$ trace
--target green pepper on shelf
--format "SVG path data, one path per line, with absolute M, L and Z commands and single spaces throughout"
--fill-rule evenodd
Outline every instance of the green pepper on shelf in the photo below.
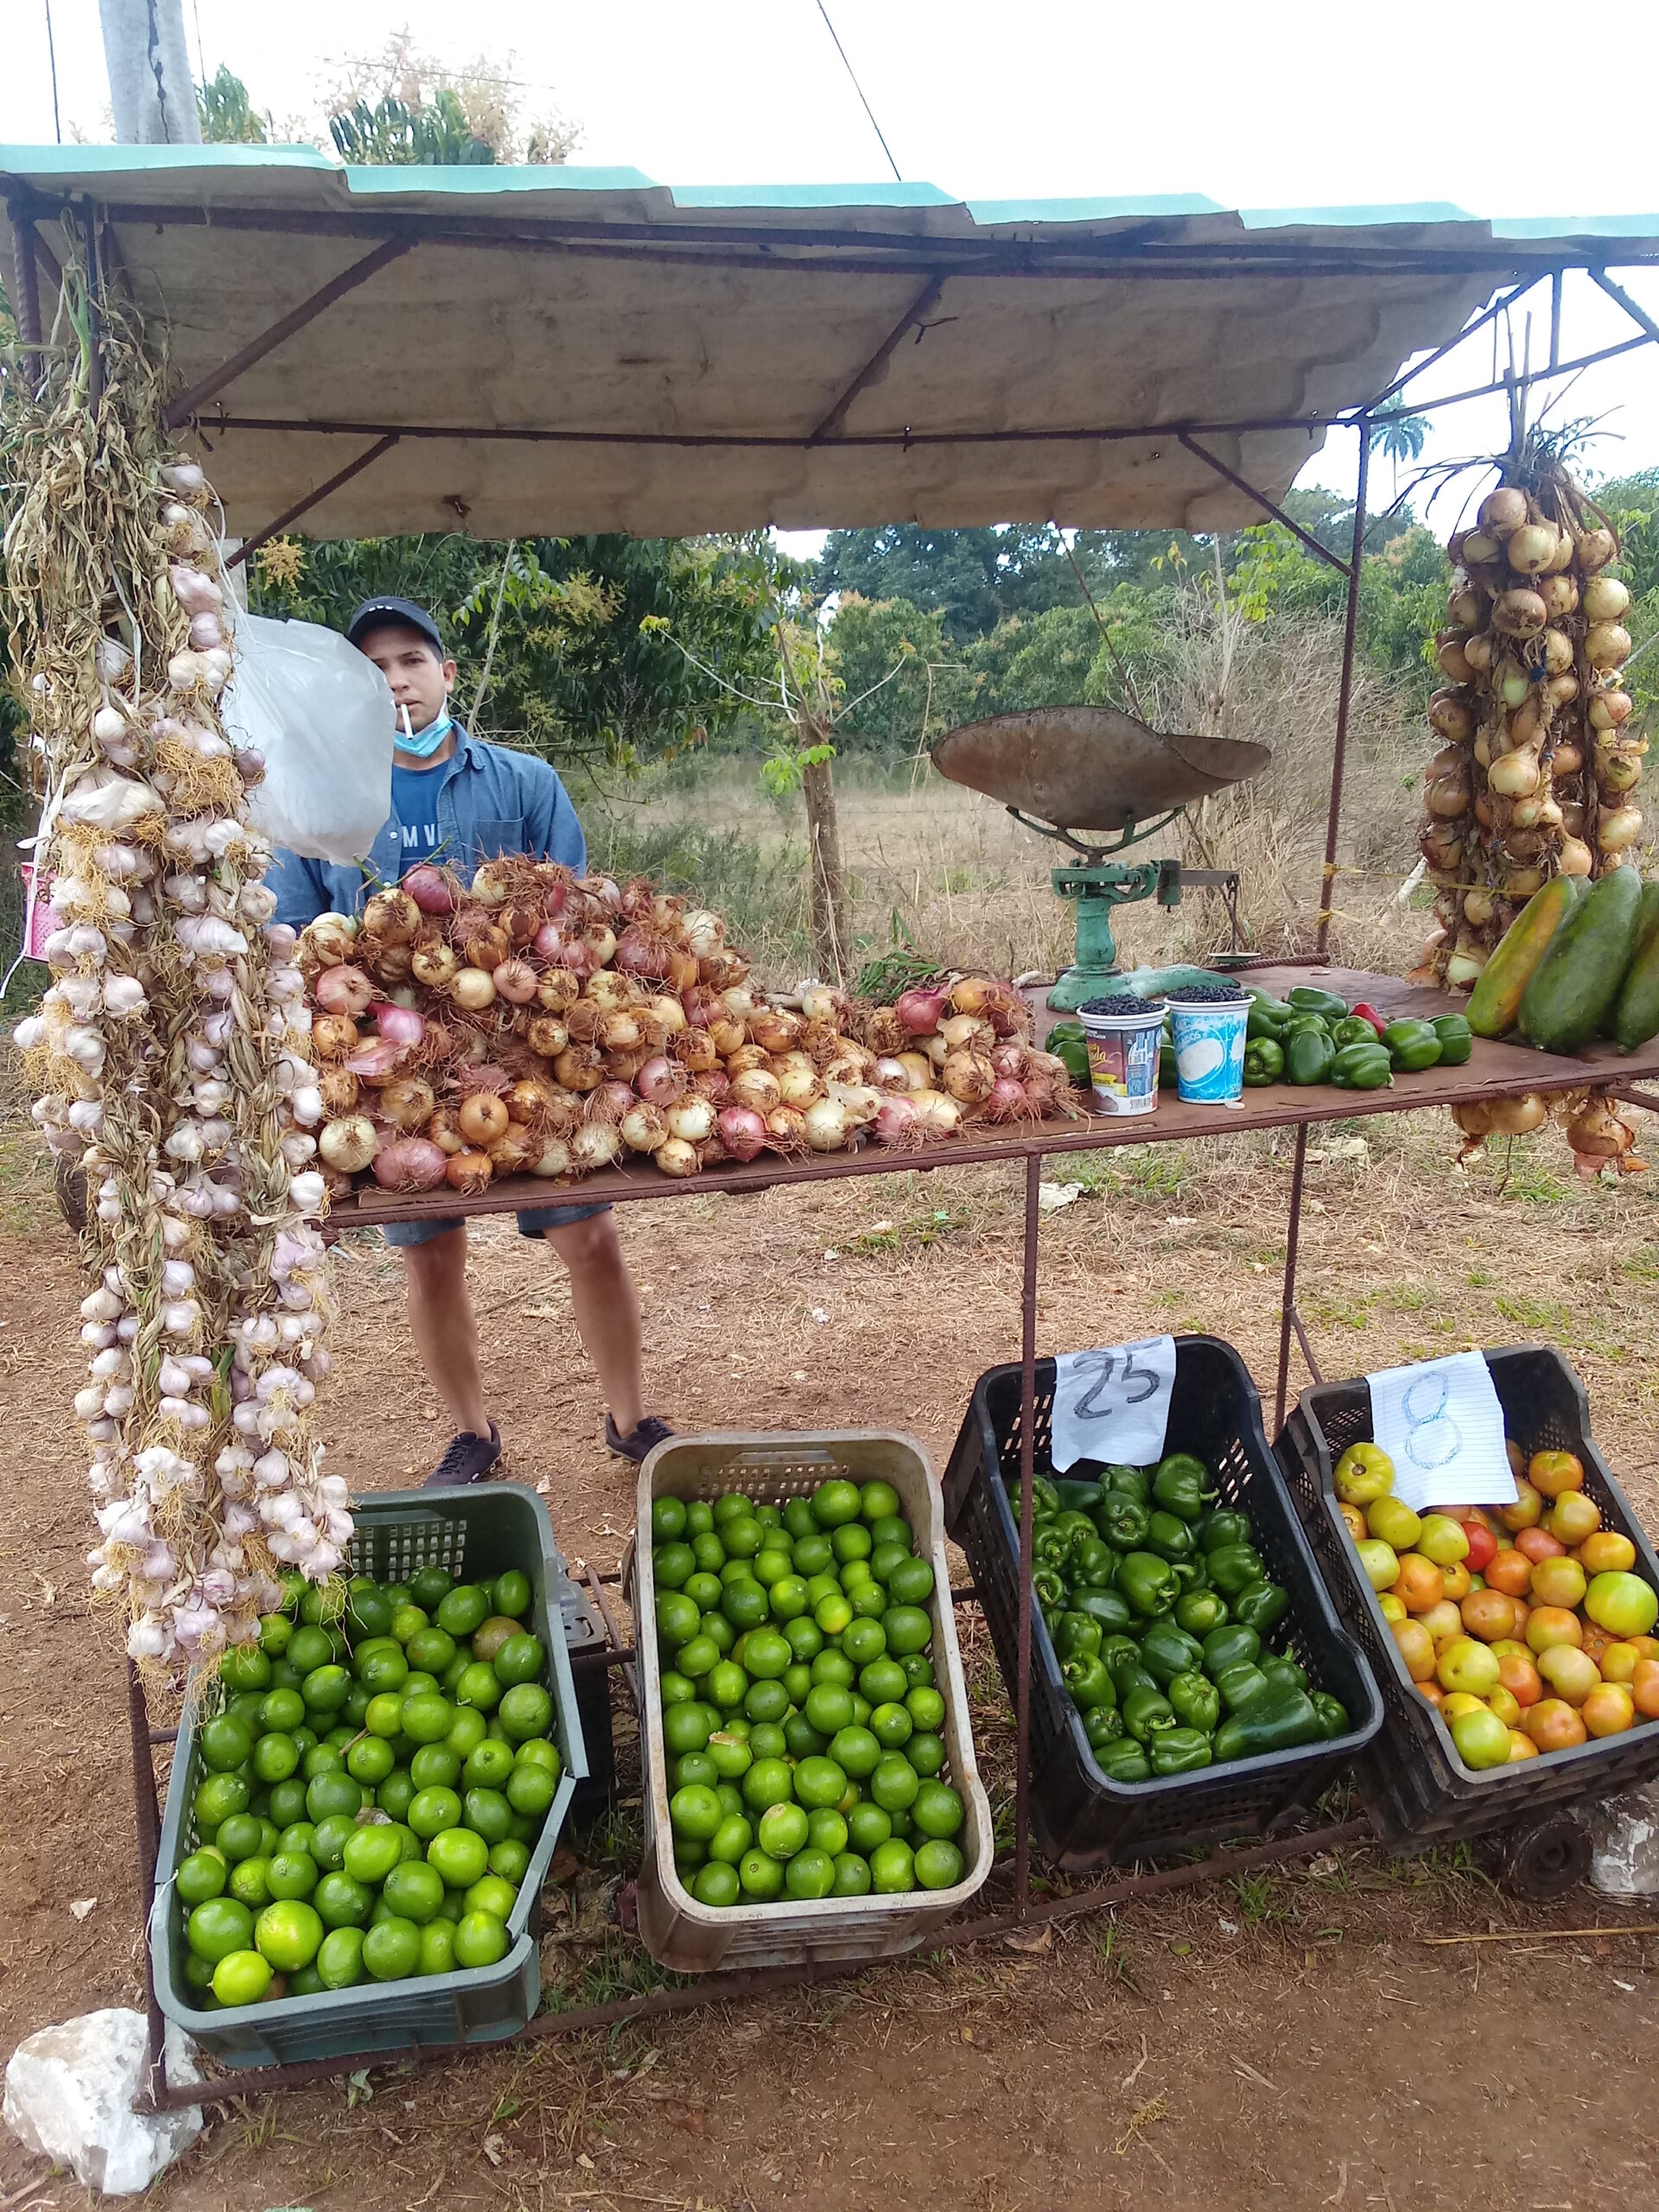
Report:
M 1033 1577 L 1033 1592 L 1045 1610 L 1064 1610 L 1067 1599 L 1067 1586 L 1064 1577 L 1056 1568 L 1045 1567 L 1035 1569 Z
M 1091 1081 L 1085 1041 L 1081 1035 L 1058 1036 L 1051 1030 L 1045 1048 L 1062 1061 L 1073 1084 L 1084 1088 L 1090 1087 Z
M 1328 1082 L 1335 1058 L 1335 1048 L 1329 1036 L 1319 1029 L 1310 1027 L 1291 1034 L 1287 1046 L 1285 1075 L 1290 1084 L 1306 1087 Z
M 1183 1672 L 1172 1678 L 1165 1692 L 1181 1724 L 1212 1734 L 1222 1717 L 1221 1699 L 1217 1688 L 1200 1672 L 1194 1669 Z
M 1138 1743 L 1126 1736 L 1113 1742 L 1094 1746 L 1096 1763 L 1108 1782 L 1122 1784 L 1144 1782 L 1151 1778 L 1152 1770 L 1147 1756 Z
M 1345 1707 L 1332 1694 L 1321 1691 L 1311 1693 L 1311 1701 L 1320 1723 L 1323 1738 L 1328 1741 L 1346 1734 L 1351 1727 L 1351 1720 Z
M 1058 1513 L 1060 1509 L 1060 1501 L 1053 1482 L 1040 1475 L 1035 1475 L 1033 1481 L 1033 1517 Z M 1007 1494 L 1012 1514 L 1017 1525 L 1020 1518 L 1022 1493 L 1020 1484 L 1016 1482 L 1007 1485 Z
M 1247 1041 L 1260 1039 L 1277 1040 L 1294 1011 L 1287 1003 L 1261 989 L 1249 989 L 1249 1001 L 1246 1031 Z
M 1067 1694 L 1080 1710 L 1086 1712 L 1099 1707 L 1116 1703 L 1116 1693 L 1110 1673 L 1096 1653 L 1068 1660 L 1061 1669 Z
M 1117 1669 L 1122 1665 L 1128 1665 L 1139 1669 L 1139 1646 L 1135 1637 L 1129 1634 L 1108 1630 L 1103 1640 L 1100 1656 L 1112 1671 L 1116 1682 Z M 1122 1687 L 1119 1684 L 1119 1694 L 1122 1695 Z
M 1205 1635 L 1203 1640 L 1204 1666 L 1213 1681 L 1227 1668 L 1242 1663 L 1253 1663 L 1259 1656 L 1262 1649 L 1261 1637 L 1255 1630 L 1230 1621 Z
M 1149 1620 L 1173 1606 L 1177 1592 L 1177 1580 L 1171 1563 L 1155 1553 L 1137 1549 L 1127 1552 L 1117 1567 L 1116 1586 L 1138 1617 Z
M 1104 1637 L 1122 1634 L 1132 1626 L 1135 1618 L 1125 1599 L 1115 1589 L 1084 1586 L 1072 1590 L 1071 1599 L 1071 1610 L 1097 1624 Z
M 1229 1616 L 1228 1605 L 1218 1592 L 1205 1588 L 1194 1588 L 1186 1591 L 1176 1602 L 1173 1617 L 1178 1626 L 1190 1635 L 1201 1638 L 1225 1623 Z
M 1160 1510 L 1149 1516 L 1144 1543 L 1147 1548 L 1173 1562 L 1184 1560 L 1192 1556 L 1194 1546 L 1192 1530 L 1185 1522 L 1169 1512 Z
M 1179 1726 L 1154 1734 L 1149 1741 L 1148 1755 L 1153 1775 L 1160 1778 L 1184 1774 L 1210 1766 L 1214 1756 L 1211 1737 L 1200 1728 L 1192 1726 Z
M 1262 1581 L 1250 1586 L 1231 1602 L 1234 1620 L 1265 1637 L 1278 1623 L 1288 1610 L 1288 1594 L 1283 1587 L 1269 1581 Z
M 1472 1056 L 1473 1037 L 1467 1018 L 1459 1013 L 1431 1017 L 1431 1025 L 1440 1042 L 1440 1065 L 1454 1066 L 1465 1065 Z
M 1344 1047 L 1357 1043 L 1376 1044 L 1377 1033 L 1372 1025 L 1362 1016 L 1351 1015 L 1332 1026 L 1333 1040 L 1339 1051 Z
M 1202 1557 L 1195 1553 L 1192 1556 L 1170 1562 L 1176 1583 L 1175 1601 L 1190 1592 L 1208 1586 L 1208 1576 Z
M 1410 1072 L 1421 1071 L 1438 1064 L 1441 1057 L 1441 1042 L 1430 1021 L 1408 1017 L 1389 1023 L 1382 1033 L 1382 1044 L 1387 1048 L 1395 1071 Z
M 1285 1687 L 1270 1686 L 1220 1725 L 1213 1742 L 1214 1756 L 1219 1761 L 1249 1758 L 1293 1748 L 1323 1739 L 1323 1727 L 1318 1713 L 1306 1692 Z
M 1147 1504 L 1128 1495 L 1114 1491 L 1104 1497 L 1094 1516 L 1094 1525 L 1101 1539 L 1122 1553 L 1135 1550 L 1142 1545 L 1150 1516 Z
M 1203 1668 L 1203 1645 L 1179 1628 L 1172 1617 L 1154 1621 L 1146 1629 L 1140 1641 L 1140 1662 L 1160 1686 L 1166 1686 L 1178 1674 Z
M 1165 1694 L 1155 1688 L 1135 1688 L 1122 1700 L 1122 1713 L 1127 1733 L 1144 1746 L 1154 1734 L 1177 1726 L 1174 1710 Z
M 1210 1510 L 1201 1517 L 1198 1531 L 1200 1550 L 1207 1555 L 1220 1548 L 1238 1544 L 1249 1545 L 1252 1540 L 1252 1531 L 1248 1516 L 1237 1510 L 1222 1508 Z
M 1223 1546 L 1205 1554 L 1211 1585 L 1229 1599 L 1235 1619 L 1241 1618 L 1236 1600 L 1250 1585 L 1266 1582 L 1266 1569 L 1252 1544 L 1240 1542 Z
M 1063 1506 L 1051 1519 L 1051 1525 L 1071 1538 L 1076 1535 L 1092 1536 L 1097 1534 L 1091 1516 L 1077 1508 Z
M 1152 1483 L 1152 1497 L 1159 1508 L 1188 1523 L 1196 1522 L 1218 1493 L 1209 1486 L 1209 1471 L 1202 1460 L 1191 1453 L 1177 1452 L 1167 1455 L 1160 1464 Z
M 1296 1012 L 1310 1012 L 1333 1021 L 1347 1018 L 1350 1010 L 1347 1003 L 1340 995 L 1316 987 L 1304 985 L 1293 988 L 1287 994 L 1287 1003 Z
M 1334 1087 L 1367 1091 L 1392 1085 L 1395 1064 L 1389 1052 L 1373 1035 L 1369 1042 L 1362 1041 L 1346 1045 L 1337 1052 L 1332 1067 L 1330 1078 Z
M 1266 1087 L 1282 1079 L 1286 1058 L 1281 1045 L 1269 1034 L 1248 1039 L 1243 1058 L 1243 1082 L 1247 1088 Z
M 1114 1705 L 1095 1707 L 1081 1716 L 1085 1737 L 1092 1750 L 1097 1751 L 1105 1745 L 1122 1738 L 1124 1732 L 1122 1714 Z
M 1073 1610 L 1068 1610 L 1061 1614 L 1053 1636 L 1056 1652 L 1062 1662 L 1079 1658 L 1098 1656 L 1103 1632 L 1100 1622 Z
M 1222 1705 L 1229 1713 L 1235 1713 L 1268 1692 L 1270 1685 L 1261 1668 L 1251 1662 L 1240 1662 L 1217 1669 L 1213 1678 Z
M 1179 1070 L 1175 1053 L 1172 1043 L 1160 1042 L 1159 1056 L 1158 1086 L 1160 1090 L 1177 1090 L 1179 1085 Z

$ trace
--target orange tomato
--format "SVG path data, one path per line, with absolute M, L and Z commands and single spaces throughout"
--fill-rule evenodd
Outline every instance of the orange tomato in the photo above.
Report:
M 1510 1727 L 1516 1727 L 1521 1720 L 1523 1709 L 1513 1694 L 1500 1684 L 1489 1692 L 1485 1701 L 1489 1708 Z
M 1524 1710 L 1537 1703 L 1543 1695 L 1542 1680 L 1530 1656 L 1511 1650 L 1503 1654 L 1500 1660 L 1499 1683 Z
M 1358 1507 L 1343 1503 L 1338 1509 L 1351 1536 L 1356 1541 L 1363 1541 L 1368 1533 L 1364 1515 Z
M 1590 1737 L 1603 1738 L 1626 1732 L 1635 1724 L 1636 1714 L 1630 1690 L 1616 1684 L 1604 1682 L 1597 1686 L 1584 1700 L 1580 1713 Z
M 1601 1685 L 1599 1671 L 1586 1654 L 1570 1644 L 1560 1643 L 1548 1648 L 1539 1656 L 1538 1671 L 1553 1695 L 1575 1708 L 1581 1708 L 1592 1691 Z
M 1393 1587 L 1410 1614 L 1426 1614 L 1445 1597 L 1445 1576 L 1442 1569 L 1419 1554 L 1408 1551 L 1400 1560 L 1400 1575 Z
M 1499 1548 L 1483 1572 L 1488 1586 L 1512 1597 L 1523 1596 L 1529 1587 L 1533 1562 L 1526 1554 L 1511 1546 Z
M 1624 1642 L 1607 1641 L 1600 1651 L 1591 1650 L 1605 1681 L 1628 1685 L 1632 1681 L 1637 1667 L 1643 1662 L 1633 1644 Z M 1585 1648 L 1592 1649 L 1587 1635 Z
M 1494 1643 L 1492 1649 L 1501 1657 L 1512 1656 L 1529 1659 L 1531 1656 L 1529 1647 L 1522 1642 L 1513 1637 L 1500 1639 Z
M 1530 1649 L 1535 1656 L 1556 1645 L 1568 1644 L 1576 1648 L 1582 1645 L 1582 1625 L 1575 1613 L 1562 1608 L 1539 1607 L 1533 1611 L 1528 1620 L 1526 1640 Z
M 1460 1603 L 1469 1593 L 1474 1583 L 1465 1559 L 1442 1568 L 1444 1597 L 1454 1603 Z
M 1525 1478 L 1527 1465 L 1527 1454 L 1515 1440 L 1506 1437 L 1505 1443 L 1506 1452 L 1512 1472 L 1517 1483 Z
M 1611 1648 L 1616 1639 L 1593 1623 L 1586 1623 L 1583 1632 L 1582 1648 L 1600 1667 L 1604 1652 Z
M 1510 1734 L 1510 1763 L 1539 1756 L 1539 1747 L 1522 1729 L 1511 1728 Z
M 1583 1491 L 1567 1491 L 1560 1497 L 1541 1525 L 1570 1548 L 1580 1543 L 1599 1529 L 1601 1522 L 1600 1509 Z
M 1516 1607 L 1516 1625 L 1515 1632 L 1517 1637 L 1524 1638 L 1526 1624 L 1534 1608 L 1525 1597 L 1516 1597 L 1513 1601 Z
M 1625 1639 L 1635 1648 L 1642 1657 L 1659 1661 L 1659 1639 L 1649 1635 Z
M 1585 1538 L 1579 1548 L 1578 1555 L 1587 1575 L 1604 1572 L 1629 1572 L 1634 1567 L 1637 1557 L 1636 1548 L 1628 1537 L 1613 1531 L 1599 1530 Z
M 1438 1707 L 1443 1704 L 1445 1695 L 1437 1681 L 1429 1680 L 1419 1682 L 1415 1685 L 1418 1694 L 1433 1705 Z
M 1542 1495 L 1528 1480 L 1517 1480 L 1517 1497 L 1515 1503 L 1499 1508 L 1498 1517 L 1505 1529 L 1513 1534 L 1535 1525 L 1541 1520 L 1545 1508 Z
M 1534 1453 L 1528 1464 L 1527 1478 L 1531 1486 L 1543 1496 L 1553 1499 L 1566 1491 L 1582 1490 L 1585 1470 L 1576 1455 L 1560 1450 L 1548 1450 Z
M 1496 1589 L 1484 1588 L 1464 1598 L 1459 1610 L 1463 1624 L 1468 1634 L 1491 1645 L 1510 1637 L 1515 1623 L 1514 1600 Z
M 1643 1659 L 1637 1662 L 1631 1676 L 1630 1686 L 1636 1711 L 1644 1719 L 1659 1718 L 1659 1660 Z
M 1443 1599 L 1420 1617 L 1438 1647 L 1449 1637 L 1464 1634 L 1459 1610 L 1448 1600 Z
M 1577 1560 L 1564 1555 L 1539 1560 L 1534 1567 L 1531 1580 L 1531 1596 L 1539 1604 L 1547 1607 L 1576 1608 L 1582 1601 L 1587 1586 L 1583 1568 Z
M 1587 1740 L 1587 1732 L 1579 1713 L 1562 1700 L 1548 1697 L 1530 1708 L 1525 1718 L 1525 1731 L 1541 1752 L 1550 1752 L 1573 1747 Z
M 1541 1527 L 1523 1529 L 1516 1536 L 1516 1548 L 1522 1552 L 1535 1564 L 1547 1558 L 1562 1556 L 1567 1548 L 1560 1540 Z
M 1414 1682 L 1421 1683 L 1434 1675 L 1436 1662 L 1433 1638 L 1421 1621 L 1408 1619 L 1391 1624 L 1391 1630 L 1408 1672 Z

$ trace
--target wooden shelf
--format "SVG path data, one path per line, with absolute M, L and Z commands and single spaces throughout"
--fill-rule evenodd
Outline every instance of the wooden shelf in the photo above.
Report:
M 1392 1087 L 1367 1092 L 1280 1084 L 1247 1090 L 1236 1107 L 1186 1104 L 1164 1093 L 1154 1114 L 1133 1117 L 1094 1115 L 1032 1127 L 971 1128 L 969 1135 L 921 1150 L 892 1150 L 872 1143 L 848 1152 L 785 1159 L 766 1154 L 747 1165 L 728 1163 L 686 1179 L 666 1176 L 645 1162 L 607 1169 L 575 1180 L 549 1181 L 530 1176 L 511 1177 L 470 1198 L 447 1190 L 402 1198 L 371 1187 L 332 1206 L 329 1219 L 337 1229 L 424 1218 L 452 1218 L 562 1204 L 619 1203 L 712 1193 L 741 1194 L 785 1185 L 861 1175 L 982 1164 L 1115 1146 L 1175 1141 L 1497 1098 L 1532 1090 L 1627 1085 L 1659 1076 L 1658 1039 L 1629 1056 L 1601 1042 L 1573 1058 L 1546 1054 L 1525 1046 L 1478 1040 L 1466 1065 L 1396 1076 Z M 1249 980 L 1281 995 L 1297 983 L 1313 984 L 1394 1015 L 1461 1012 L 1467 1001 L 1405 983 L 1397 978 L 1335 968 L 1266 967 L 1249 971 Z

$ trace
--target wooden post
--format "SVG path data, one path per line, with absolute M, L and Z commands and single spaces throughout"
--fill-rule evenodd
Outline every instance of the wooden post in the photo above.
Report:
M 851 972 L 845 888 L 831 765 L 828 759 L 804 764 L 801 773 L 810 852 L 810 929 L 814 964 L 822 981 L 844 982 Z M 798 738 L 802 752 L 830 743 L 830 730 L 804 712 L 798 721 Z

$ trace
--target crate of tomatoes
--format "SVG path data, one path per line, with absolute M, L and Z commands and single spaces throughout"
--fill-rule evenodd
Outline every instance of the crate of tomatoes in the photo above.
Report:
M 1371 1439 L 1370 1394 L 1363 1379 L 1310 1389 L 1289 1416 L 1276 1448 L 1332 1596 L 1370 1655 L 1385 1702 L 1384 1730 L 1357 1770 L 1370 1813 L 1387 1840 L 1410 1848 L 1530 1822 L 1582 1799 L 1608 1796 L 1659 1772 L 1659 1560 L 1592 1439 L 1584 1388 L 1562 1356 L 1551 1347 L 1518 1347 L 1484 1354 L 1503 1411 L 1518 1497 L 1512 1506 L 1414 1512 L 1392 1494 L 1392 1464 Z M 1588 1849 L 1559 1827 L 1553 1847 L 1561 1876 L 1583 1872 Z

